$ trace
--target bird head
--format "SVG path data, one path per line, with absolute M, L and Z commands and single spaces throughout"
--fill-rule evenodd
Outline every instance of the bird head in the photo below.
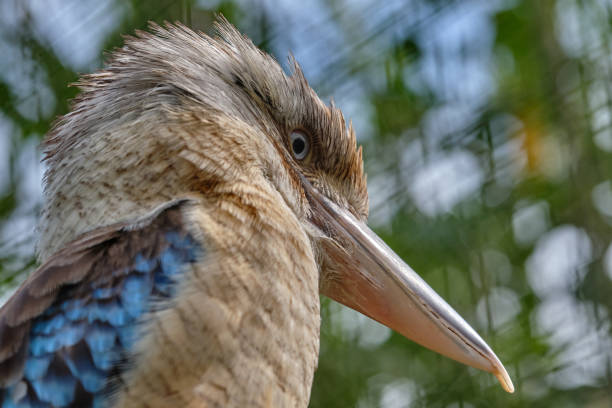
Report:
M 261 51 L 222 18 L 216 27 L 218 36 L 210 37 L 178 25 L 152 26 L 152 34 L 140 32 L 112 55 L 105 70 L 85 77 L 79 84 L 83 92 L 77 98 L 72 112 L 60 120 L 45 142 L 47 158 L 46 195 L 39 250 L 43 259 L 75 235 L 97 225 L 128 218 L 174 196 L 231 190 L 233 182 L 254 183 L 274 191 L 309 238 L 319 266 L 320 292 L 378 321 L 421 344 L 458 361 L 495 374 L 506 390 L 513 391 L 512 383 L 500 361 L 477 333 L 367 226 L 368 200 L 361 148 L 357 148 L 355 133 L 335 105 L 326 106 L 309 86 L 297 63 L 292 60 L 292 71 L 288 76 L 274 59 Z M 201 194 L 208 200 L 214 200 L 214 194 Z

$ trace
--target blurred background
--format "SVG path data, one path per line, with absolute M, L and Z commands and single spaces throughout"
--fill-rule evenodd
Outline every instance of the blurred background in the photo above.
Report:
M 612 407 L 612 245 L 612 0 L 386 0 L 278 1 L 152 0 L 0 0 L 0 304 L 35 266 L 36 221 L 42 198 L 39 142 L 57 116 L 66 113 L 77 90 L 68 86 L 80 75 L 102 67 L 105 53 L 122 44 L 122 36 L 147 27 L 147 21 L 179 21 L 209 33 L 215 14 L 220 12 L 285 66 L 292 51 L 313 87 L 326 102 L 332 98 L 353 122 L 364 151 L 371 201 L 370 225 L 492 345 L 512 376 L 517 390 L 513 395 L 504 393 L 493 377 L 434 354 L 350 310 L 323 298 L 321 357 L 312 393 L 311 407 Z

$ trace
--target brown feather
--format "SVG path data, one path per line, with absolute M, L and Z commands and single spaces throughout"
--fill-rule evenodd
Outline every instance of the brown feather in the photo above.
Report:
M 2 336 L 2 340 L 17 341 L 14 343 L 9 343 L 16 346 L 10 351 L 10 354 L 2 355 L 0 357 L 0 398 L 1 396 L 1 388 L 14 383 L 21 376 L 27 354 L 29 343 L 28 339 L 20 338 L 20 336 L 13 337 L 11 336 L 17 332 L 14 328 L 7 337 Z M 23 329 L 20 334 L 29 329 L 30 323 L 22 325 Z M 1 348 L 2 352 L 4 352 L 5 348 Z

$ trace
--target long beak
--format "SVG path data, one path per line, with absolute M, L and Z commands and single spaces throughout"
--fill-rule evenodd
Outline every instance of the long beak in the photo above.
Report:
M 492 350 L 458 313 L 450 306 L 418 275 L 393 252 L 373 231 L 347 211 L 339 207 L 306 182 L 305 186 L 312 209 L 311 221 L 331 239 L 323 239 L 323 247 L 329 263 L 326 267 L 327 275 L 322 277 L 321 292 L 327 296 L 376 320 L 416 342 L 441 354 L 468 365 L 494 374 L 506 391 L 511 393 L 515 390 L 506 370 Z

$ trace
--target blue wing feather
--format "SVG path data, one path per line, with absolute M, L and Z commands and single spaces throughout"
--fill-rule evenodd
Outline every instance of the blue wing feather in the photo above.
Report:
M 159 300 L 173 296 L 177 282 L 185 270 L 185 264 L 194 263 L 203 250 L 198 242 L 178 223 L 159 222 L 155 231 L 153 222 L 146 231 L 122 230 L 122 236 L 95 246 L 91 251 L 106 251 L 106 255 L 115 253 L 113 246 L 121 245 L 129 250 L 119 253 L 130 258 L 119 262 L 106 262 L 103 255 L 89 266 L 91 271 L 84 273 L 78 282 L 60 285 L 54 300 L 45 310 L 32 320 L 25 341 L 29 341 L 21 372 L 0 393 L 0 408 L 63 407 L 76 407 L 103 406 L 113 386 L 113 378 L 126 369 L 132 348 L 148 312 L 158 310 Z M 139 247 L 131 242 L 153 233 L 156 239 L 146 238 L 150 244 L 142 246 L 136 253 L 130 253 L 129 249 Z M 0 327 L 0 340 L 3 328 L 9 330 L 5 321 Z M 116 265 L 105 270 L 99 265 Z M 3 308 L 0 315 L 10 313 Z

